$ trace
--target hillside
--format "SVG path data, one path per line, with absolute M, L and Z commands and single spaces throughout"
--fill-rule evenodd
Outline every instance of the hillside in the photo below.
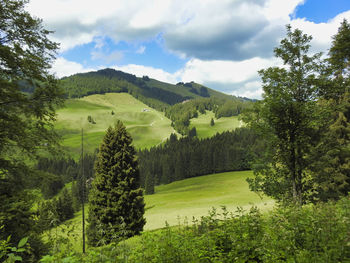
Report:
M 69 77 L 62 78 L 60 84 L 66 94 L 67 98 L 82 98 L 82 97 L 96 94 L 117 93 L 127 93 L 148 106 L 161 112 L 165 112 L 165 116 L 171 120 L 172 126 L 177 132 L 183 135 L 188 135 L 190 131 L 189 125 L 192 118 L 196 118 L 199 113 L 205 113 L 205 110 L 214 112 L 216 118 L 238 116 L 244 109 L 249 108 L 252 104 L 252 100 L 240 98 L 216 91 L 194 82 L 171 84 L 152 79 L 147 76 L 139 78 L 134 75 L 111 69 L 105 69 L 93 72 L 76 74 Z
M 81 98 L 69 99 L 65 102 L 65 107 L 57 111 L 57 121 L 55 124 L 55 128 L 62 137 L 62 145 L 76 160 L 79 156 L 81 151 L 81 129 L 84 128 L 84 147 L 87 152 L 93 152 L 99 145 L 107 128 L 111 125 L 118 119 L 122 120 L 133 138 L 134 146 L 138 149 L 148 148 L 160 144 L 169 137 L 171 133 L 177 133 L 171 125 L 171 121 L 161 112 L 147 106 L 127 93 L 107 93 L 87 96 Z M 236 117 L 224 117 L 216 120 L 212 112 L 207 112 L 207 114 L 199 115 L 198 119 L 191 119 L 191 125 L 198 127 L 198 136 L 202 138 L 210 137 L 218 132 L 222 132 L 226 130 L 232 130 L 239 126 L 240 124 Z M 215 119 L 216 125 L 209 126 L 210 121 L 209 116 Z
M 110 93 L 102 95 L 98 94 L 84 97 L 79 99 L 70 99 L 66 101 L 66 106 L 57 112 L 58 116 L 55 127 L 63 137 L 62 145 L 75 157 L 80 156 L 81 142 L 81 129 L 84 128 L 84 144 L 87 152 L 91 152 L 98 147 L 105 133 L 106 129 L 118 119 L 122 120 L 133 138 L 135 148 L 141 148 L 150 147 L 160 143 L 170 136 L 170 134 L 175 132 L 171 126 L 171 122 L 161 113 L 149 107 L 126 93 Z M 87 121 L 90 115 L 91 121 Z
M 217 132 L 222 133 L 222 132 L 234 130 L 236 128 L 244 126 L 237 116 L 227 117 L 222 117 L 218 119 L 215 118 L 215 114 L 214 113 L 210 111 L 206 111 L 204 114 L 200 114 L 197 118 L 194 118 L 190 120 L 190 128 L 195 127 L 196 129 L 198 139 L 199 138 L 205 138 L 214 136 Z M 212 118 L 214 120 L 214 124 L 212 127 L 210 124 Z
M 257 206 L 263 211 L 271 209 L 275 203 L 271 198 L 263 197 L 263 200 L 256 194 L 250 191 L 245 178 L 253 176 L 251 171 L 244 171 L 240 172 L 231 172 L 214 174 L 193 178 L 183 180 L 169 184 L 157 186 L 154 195 L 145 195 L 146 211 L 145 216 L 147 222 L 145 226 L 145 230 L 150 230 L 163 228 L 167 222 L 169 225 L 173 226 L 186 221 L 191 225 L 193 216 L 198 219 L 202 216 L 208 215 L 208 211 L 214 207 L 219 209 L 223 204 L 231 212 L 235 212 L 238 206 L 246 210 L 253 205 Z M 63 225 L 68 225 L 68 229 L 74 229 L 74 234 L 79 242 L 74 241 L 74 249 L 81 252 L 81 244 L 80 240 L 81 232 L 81 210 L 75 214 L 75 217 L 57 228 L 61 230 L 67 228 Z M 54 228 L 49 232 L 55 232 Z
M 250 191 L 245 178 L 253 176 L 252 171 L 243 171 L 241 172 L 231 172 L 215 174 L 191 178 L 171 183 L 171 184 L 157 186 L 153 195 L 146 195 L 145 200 L 147 209 L 146 214 L 147 223 L 145 227 L 146 230 L 164 227 L 166 221 L 171 225 L 177 225 L 179 216 L 182 224 L 186 217 L 190 224 L 193 216 L 197 218 L 206 215 L 212 207 L 218 208 L 223 205 L 227 206 L 228 210 L 234 212 L 239 205 L 245 209 L 252 206 L 253 204 L 263 209 L 268 209 L 272 207 L 274 203 L 272 199 L 265 197 L 262 199 L 255 193 Z
M 76 74 L 69 77 L 62 78 L 61 85 L 67 94 L 68 98 L 75 98 L 93 94 L 101 94 L 109 92 L 126 92 L 139 99 L 145 103 L 154 107 L 164 107 L 178 103 L 190 99 L 205 97 L 213 97 L 230 100 L 237 98 L 208 88 L 202 85 L 193 82 L 187 83 L 183 83 L 181 82 L 175 85 L 163 82 L 144 76 L 143 78 L 139 78 L 134 75 L 111 69 L 105 69 L 93 72 Z

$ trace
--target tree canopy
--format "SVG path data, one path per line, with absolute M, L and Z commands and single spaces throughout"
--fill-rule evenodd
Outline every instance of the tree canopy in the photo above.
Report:
M 41 20 L 33 17 L 24 9 L 27 0 L 2 0 L 0 6 L 0 224 L 3 228 L 0 234 L 0 239 L 5 240 L 11 235 L 11 242 L 16 243 L 25 236 L 30 236 L 29 241 L 34 257 L 27 256 L 25 262 L 38 259 L 39 253 L 43 250 L 43 246 L 34 225 L 31 197 L 23 189 L 32 178 L 33 170 L 27 161 L 37 156 L 40 149 L 50 149 L 57 143 L 57 137 L 54 131 L 52 122 L 55 118 L 55 109 L 62 104 L 62 93 L 58 87 L 56 79 L 49 71 L 58 45 L 48 39 L 49 32 L 42 25 Z
M 0 171 L 1 175 L 12 173 L 14 169 L 25 166 L 17 154 L 34 155 L 39 148 L 48 147 L 57 140 L 52 128 L 52 122 L 55 118 L 55 108 L 62 103 L 62 94 L 53 75 L 49 71 L 58 45 L 49 40 L 48 36 L 50 32 L 43 28 L 40 19 L 34 18 L 24 10 L 25 0 L 16 1 L 10 0 L 5 0 L 1 2 L 0 11 L 0 104 L 1 108 L 0 115 Z
M 349 45 L 347 40 L 350 32 L 348 23 L 345 19 L 331 45 L 328 59 L 322 61 L 320 53 L 310 55 L 310 42 L 313 37 L 303 34 L 299 29 L 293 30 L 287 25 L 287 36 L 274 51 L 276 56 L 284 62 L 284 67 L 273 67 L 259 71 L 262 78 L 264 92 L 262 101 L 256 103 L 253 110 L 246 114 L 244 120 L 262 136 L 268 144 L 265 154 L 255 161 L 254 168 L 255 178 L 249 180 L 251 189 L 262 192 L 277 199 L 302 204 L 307 201 L 336 199 L 345 194 L 349 189 L 349 140 L 350 136 L 349 121 Z

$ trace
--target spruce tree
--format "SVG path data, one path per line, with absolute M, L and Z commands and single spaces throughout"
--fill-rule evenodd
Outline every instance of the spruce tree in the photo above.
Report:
M 145 224 L 143 191 L 140 185 L 140 180 L 138 164 L 136 158 L 136 152 L 132 145 L 132 139 L 121 121 L 117 121 L 114 128 L 109 127 L 101 144 L 95 165 L 95 175 L 89 195 L 89 224 L 87 233 L 89 245 L 98 245 L 108 243 L 139 234 L 142 231 Z
M 215 124 L 213 117 L 212 119 L 211 117 L 210 126 L 214 126 Z

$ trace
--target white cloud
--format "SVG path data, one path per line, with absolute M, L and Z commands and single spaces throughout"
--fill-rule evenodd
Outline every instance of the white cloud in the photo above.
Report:
M 344 18 L 345 19 L 350 20 L 350 11 L 348 11 L 340 14 L 326 23 L 316 23 L 308 21 L 305 18 L 301 19 L 295 19 L 291 21 L 292 28 L 298 28 L 308 35 L 312 35 L 313 39 L 311 43 L 312 47 L 312 51 L 317 52 L 327 52 L 331 45 L 332 37 L 336 34 L 339 27 Z
M 76 62 L 69 61 L 61 57 L 58 57 L 55 61 L 52 66 L 51 71 L 53 73 L 59 78 L 66 76 L 69 76 L 78 73 L 88 72 L 96 69 L 90 68 L 86 68 L 82 65 Z
M 219 1 L 213 0 L 180 0 L 176 1 L 166 0 L 137 0 L 133 1 L 125 0 L 101 0 L 97 1 L 77 0 L 31 0 L 27 9 L 32 13 L 43 19 L 48 28 L 55 31 L 54 39 L 62 43 L 62 50 L 66 50 L 78 45 L 90 42 L 97 37 L 106 36 L 112 37 L 116 41 L 124 40 L 129 41 L 143 40 L 151 38 L 162 32 L 166 46 L 174 51 L 185 54 L 190 57 L 217 59 L 224 59 L 225 52 L 227 59 L 238 57 L 245 59 L 254 55 L 246 49 L 239 50 L 260 32 L 270 40 L 254 50 L 262 56 L 274 43 L 276 31 L 264 30 L 266 28 L 276 28 L 276 19 L 284 23 L 288 21 L 288 15 L 301 0 L 288 1 L 288 4 L 281 5 L 278 0 L 223 0 Z
M 273 48 L 285 34 L 284 26 L 288 23 L 301 28 L 315 37 L 314 44 L 319 49 L 329 44 L 330 36 L 334 34 L 341 18 L 337 18 L 326 23 L 317 24 L 301 19 L 291 19 L 298 5 L 302 4 L 305 0 L 290 0 L 286 1 L 276 0 L 190 0 L 180 0 L 176 1 L 166 0 L 101 0 L 97 1 L 81 0 L 31 0 L 27 9 L 32 13 L 42 18 L 49 29 L 55 31 L 53 39 L 61 43 L 62 50 L 64 51 L 78 45 L 84 44 L 105 36 L 109 36 L 117 42 L 121 40 L 128 41 L 138 41 L 147 40 L 154 37 L 161 32 L 166 46 L 173 51 L 192 58 L 215 60 L 245 60 L 256 56 L 263 57 L 271 57 Z M 338 17 L 350 17 L 348 11 Z M 95 45 L 100 47 L 101 42 Z
M 210 82 L 225 83 L 238 83 L 246 81 L 253 78 L 256 78 L 258 70 L 268 67 L 278 65 L 278 59 L 264 59 L 256 57 L 254 58 L 238 62 L 234 61 L 205 61 L 197 59 L 193 59 L 188 62 L 185 67 L 181 71 L 181 80 L 187 82 L 193 80 L 200 83 Z
M 141 76 L 146 75 L 164 81 L 174 83 L 181 81 L 195 81 L 231 94 L 256 98 L 260 97 L 261 91 L 259 77 L 256 70 L 280 64 L 277 60 L 273 58 L 273 49 L 285 35 L 285 25 L 289 23 L 295 28 L 299 28 L 308 34 L 313 36 L 312 51 L 317 52 L 322 51 L 326 53 L 331 43 L 331 37 L 335 34 L 343 18 L 350 20 L 350 11 L 341 14 L 325 23 L 316 24 L 305 19 L 297 19 L 293 17 L 297 6 L 301 4 L 306 0 L 190 0 L 132 0 L 99 0 L 98 2 L 90 0 L 31 0 L 28 6 L 28 10 L 39 17 L 43 18 L 45 25 L 51 30 L 56 31 L 52 39 L 61 43 L 62 52 L 85 43 L 95 42 L 95 51 L 91 53 L 92 59 L 99 60 L 105 64 L 115 64 L 122 58 L 123 53 L 119 51 L 109 51 L 104 39 L 108 37 L 116 41 L 133 42 L 139 48 L 136 53 L 143 54 L 146 49 L 142 43 L 161 35 L 165 48 L 175 54 L 181 54 L 182 58 L 190 58 L 187 64 L 181 69 L 175 73 L 171 74 L 162 69 L 133 64 L 114 68 Z M 58 58 L 53 66 L 59 76 L 69 75 L 79 72 L 89 71 L 88 66 Z
M 146 49 L 146 47 L 144 46 L 142 46 L 138 49 L 137 49 L 136 53 L 139 54 L 144 54 L 144 53 Z
M 149 67 L 141 65 L 129 64 L 130 65 L 120 66 L 113 66 L 112 68 L 136 75 L 137 77 L 148 76 L 151 78 L 153 78 L 161 81 L 175 84 L 176 83 L 178 78 L 176 73 L 174 74 L 169 73 L 161 69 L 157 68 Z

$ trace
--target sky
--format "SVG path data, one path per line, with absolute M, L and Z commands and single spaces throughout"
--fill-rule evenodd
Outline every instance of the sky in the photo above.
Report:
M 257 71 L 264 68 L 281 65 L 280 61 L 274 57 L 273 50 L 286 35 L 286 25 L 290 24 L 293 29 L 298 28 L 307 34 L 313 36 L 311 52 L 328 52 L 332 39 L 344 18 L 350 22 L 350 0 L 97 0 L 31 0 L 26 9 L 33 15 L 42 19 L 45 28 L 55 32 L 49 37 L 61 45 L 52 68 L 53 73 L 58 77 L 69 76 L 77 73 L 93 71 L 105 68 L 111 68 L 134 74 L 140 77 L 146 75 L 152 78 L 171 83 L 195 81 L 208 87 L 231 95 L 259 99 L 262 94 L 261 81 Z

